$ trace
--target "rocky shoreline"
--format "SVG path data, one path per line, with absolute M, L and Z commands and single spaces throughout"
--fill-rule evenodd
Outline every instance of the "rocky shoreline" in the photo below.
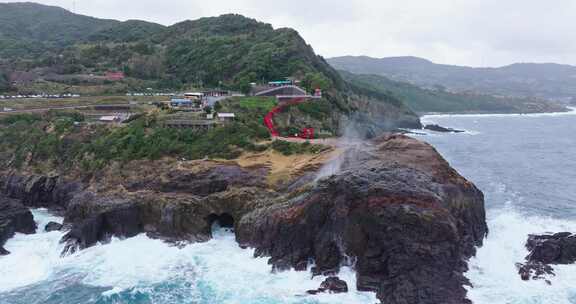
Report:
M 127 238 L 142 233 L 169 241 L 196 242 L 210 240 L 213 222 L 234 227 L 239 246 L 256 248 L 256 255 L 270 257 L 269 263 L 278 271 L 291 268 L 303 270 L 314 264 L 313 274 L 336 275 L 342 266 L 353 266 L 357 272 L 357 289 L 365 291 L 375 291 L 382 303 L 467 303 L 464 285 L 469 284 L 463 275 L 468 261 L 487 234 L 483 194 L 471 183 L 458 174 L 430 145 L 402 135 L 379 137 L 368 144 L 347 149 L 337 160 L 340 168 L 334 175 L 316 181 L 315 176 L 320 168 L 314 166 L 276 187 L 268 185 L 265 178 L 269 170 L 266 166 L 243 167 L 237 164 L 202 161 L 185 168 L 179 167 L 164 171 L 142 169 L 142 173 L 128 178 L 108 178 L 108 183 L 116 182 L 119 190 L 112 191 L 102 185 L 72 181 L 63 176 L 40 176 L 5 171 L 0 178 L 0 191 L 4 201 L 31 208 L 43 207 L 64 215 L 66 254 L 109 240 L 112 236 Z M 320 288 L 330 290 L 329 285 L 339 285 L 335 278 L 332 283 Z

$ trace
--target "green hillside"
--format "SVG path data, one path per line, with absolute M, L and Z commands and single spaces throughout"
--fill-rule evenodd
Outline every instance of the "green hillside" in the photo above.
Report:
M 118 21 L 100 19 L 74 14 L 59 7 L 47 6 L 31 3 L 0 3 L 0 57 L 22 56 L 26 57 L 41 54 L 47 50 L 60 48 L 82 40 L 96 32 L 119 23 Z
M 74 14 L 62 9 L 30 3 L 22 4 L 2 4 L 0 16 L 0 43 L 12 45 L 0 62 L 0 71 L 7 75 L 17 75 L 22 76 L 8 88 L 0 82 L 0 91 L 27 94 L 34 94 L 40 91 L 84 93 L 117 94 L 148 89 L 178 91 L 199 88 L 222 88 L 247 93 L 252 82 L 261 83 L 291 77 L 300 80 L 306 89 L 321 88 L 333 114 L 331 120 L 340 121 L 339 115 L 361 117 L 361 128 L 371 129 L 371 134 L 377 134 L 378 130 L 398 127 L 416 127 L 420 125 L 418 117 L 399 100 L 381 92 L 348 83 L 293 30 L 285 28 L 275 29 L 270 25 L 239 15 L 231 14 L 181 22 L 168 27 L 137 20 L 122 22 L 98 19 Z M 103 77 L 109 71 L 123 71 L 128 78 L 118 81 L 110 81 Z M 19 27 L 25 33 L 19 36 Z M 38 29 L 38 24 L 42 24 L 43 29 Z
M 498 97 L 482 94 L 459 92 L 451 92 L 442 87 L 438 87 L 434 90 L 421 88 L 405 82 L 395 81 L 385 77 L 376 75 L 360 75 L 342 71 L 341 73 L 346 80 L 358 86 L 387 94 L 391 94 L 402 100 L 414 111 L 420 113 L 518 113 L 551 112 L 564 111 L 565 107 L 548 101 L 539 99 L 506 97 Z

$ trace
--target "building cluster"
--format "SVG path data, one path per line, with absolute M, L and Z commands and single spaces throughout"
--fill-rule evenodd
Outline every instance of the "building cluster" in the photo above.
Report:
M 214 91 L 192 92 L 183 94 L 179 96 L 175 95 L 172 98 L 169 103 L 170 108 L 179 110 L 184 111 L 199 112 L 203 111 L 207 107 L 213 107 L 216 102 L 225 99 L 234 95 L 230 93 L 232 92 L 220 90 L 212 90 Z

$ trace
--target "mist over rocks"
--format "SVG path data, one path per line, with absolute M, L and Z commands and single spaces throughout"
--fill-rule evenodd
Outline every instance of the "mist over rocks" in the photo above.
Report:
M 402 135 L 394 135 L 375 139 L 372 147 L 362 151 L 352 150 L 353 156 L 345 157 L 341 171 L 320 181 L 308 192 L 286 202 L 255 211 L 242 218 L 238 226 L 237 237 L 241 245 L 256 248 L 256 256 L 271 256 L 270 263 L 277 269 L 303 269 L 312 260 L 316 265 L 314 272 L 320 274 L 336 273 L 342 265 L 349 263 L 349 258 L 355 261 L 359 290 L 377 292 L 379 299 L 384 303 L 467 303 L 464 286 L 469 283 L 462 273 L 467 269 L 466 260 L 475 254 L 475 247 L 481 245 L 487 232 L 483 194 L 472 184 L 459 175 L 430 145 Z

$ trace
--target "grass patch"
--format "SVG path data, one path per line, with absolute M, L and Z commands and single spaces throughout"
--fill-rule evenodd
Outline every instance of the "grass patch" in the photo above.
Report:
M 305 153 L 316 154 L 322 152 L 330 148 L 324 145 L 314 144 L 309 143 L 311 142 L 298 143 L 279 140 L 275 140 L 271 145 L 272 149 L 283 154 L 283 155 L 288 156 L 296 154 L 307 154 Z
M 246 97 L 241 99 L 240 99 L 239 103 L 242 108 L 251 109 L 262 109 L 266 111 L 269 111 L 277 105 L 277 101 L 272 97 Z
M 308 115 L 314 119 L 322 120 L 330 116 L 331 110 L 329 102 L 323 99 L 319 100 L 313 100 L 309 102 L 302 103 L 297 105 L 298 110 L 299 110 L 303 113 Z

